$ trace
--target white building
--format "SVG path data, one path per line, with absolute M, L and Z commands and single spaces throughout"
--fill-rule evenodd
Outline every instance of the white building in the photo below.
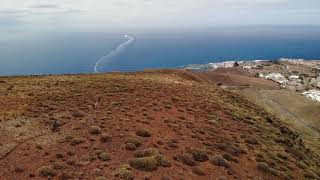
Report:
M 320 91 L 318 90 L 310 90 L 302 93 L 301 94 L 314 101 L 319 102 L 320 102 Z

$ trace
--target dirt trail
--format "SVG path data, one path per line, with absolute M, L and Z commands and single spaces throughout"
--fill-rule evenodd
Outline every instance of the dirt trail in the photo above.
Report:
M 20 146 L 29 141 L 31 141 L 42 136 L 46 135 L 48 133 L 44 133 L 31 137 L 19 142 L 12 148 L 6 153 L 1 157 L 0 156 L 0 161 L 2 161 L 3 160 L 11 154 L 20 147 Z

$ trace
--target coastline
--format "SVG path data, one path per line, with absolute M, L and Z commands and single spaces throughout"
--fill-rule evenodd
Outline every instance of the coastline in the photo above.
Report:
M 283 58 L 279 58 L 281 59 L 273 59 L 275 60 L 269 59 L 264 59 L 258 60 L 260 59 L 254 60 L 228 60 L 216 62 L 209 63 L 203 64 L 192 64 L 181 66 L 180 67 L 180 68 L 188 70 L 193 70 L 198 71 L 196 70 L 203 71 L 214 70 L 218 68 L 227 68 L 234 67 L 234 63 L 242 64 L 249 63 L 254 63 L 258 64 L 264 62 L 269 62 L 271 63 L 279 61 L 282 62 L 290 62 L 296 64 L 306 65 L 310 66 L 315 65 L 319 65 L 320 67 L 320 59 L 315 59 L 309 60 L 303 59 Z

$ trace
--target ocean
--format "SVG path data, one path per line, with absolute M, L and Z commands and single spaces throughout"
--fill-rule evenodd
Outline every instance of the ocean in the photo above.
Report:
M 279 59 L 283 57 L 288 58 L 320 59 L 320 26 L 244 26 L 240 27 L 232 26 L 227 27 L 199 28 L 198 29 L 154 30 L 127 32 L 52 32 L 30 33 L 15 31 L 0 31 L 0 75 L 19 75 L 52 74 L 94 73 L 95 66 L 100 59 L 97 72 L 122 71 L 137 71 L 150 68 L 175 68 L 190 64 L 203 64 L 213 62 L 219 62 L 233 60 L 254 60 L 258 59 L 269 60 Z

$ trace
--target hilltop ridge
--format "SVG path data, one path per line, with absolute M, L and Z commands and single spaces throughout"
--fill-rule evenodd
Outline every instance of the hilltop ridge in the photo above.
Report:
M 0 92 L 0 162 L 0 177 L 7 179 L 62 179 L 223 179 L 319 179 L 320 159 L 318 153 L 308 147 L 300 135 L 274 115 L 239 94 L 214 85 L 208 76 L 182 70 L 147 70 L 142 72 L 130 73 L 115 73 L 84 75 L 67 75 L 24 77 L 1 77 Z M 271 83 L 267 87 L 274 88 Z

